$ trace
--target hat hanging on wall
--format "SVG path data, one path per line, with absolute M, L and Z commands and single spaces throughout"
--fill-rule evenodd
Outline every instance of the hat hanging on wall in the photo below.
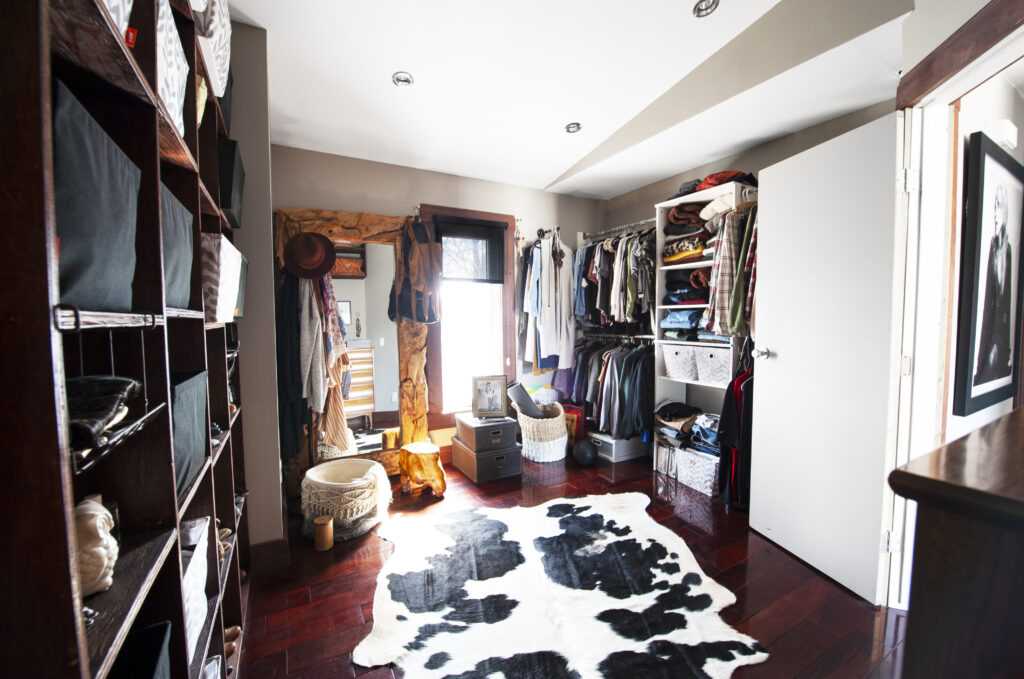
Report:
M 310 279 L 319 278 L 329 273 L 333 266 L 336 258 L 334 244 L 326 237 L 321 234 L 309 232 L 303 232 L 291 238 L 285 245 L 284 254 L 285 267 L 297 277 Z

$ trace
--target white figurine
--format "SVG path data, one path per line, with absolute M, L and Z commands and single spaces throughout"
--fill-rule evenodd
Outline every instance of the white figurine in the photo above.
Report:
M 115 523 L 109 511 L 101 504 L 92 500 L 84 500 L 75 507 L 75 525 L 77 534 L 79 575 L 83 597 L 91 594 L 109 589 L 113 582 L 113 570 L 119 554 L 118 545 L 110 533 Z

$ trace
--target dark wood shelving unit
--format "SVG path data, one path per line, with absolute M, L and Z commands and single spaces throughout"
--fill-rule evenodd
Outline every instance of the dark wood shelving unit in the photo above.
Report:
M 207 324 L 202 286 L 202 233 L 234 239 L 220 205 L 218 143 L 229 134 L 218 99 L 208 89 L 203 118 L 197 112 L 197 77 L 209 80 L 188 0 L 170 0 L 172 18 L 189 66 L 180 132 L 167 103 L 159 96 L 157 34 L 159 0 L 134 0 L 128 24 L 137 36 L 129 48 L 102 0 L 28 0 L 4 9 L 13 29 L 0 48 L 0 95 L 13 105 L 0 107 L 0 140 L 12 161 L 0 173 L 0 195 L 10 224 L 9 244 L 17 254 L 0 272 L 0 315 L 7 323 L 0 337 L 0 351 L 9 358 L 2 374 L 0 426 L 18 439 L 0 483 L 0 495 L 17 517 L 10 530 L 16 552 L 0 569 L 10 614 L 0 623 L 2 676 L 96 679 L 107 677 L 135 630 L 161 620 L 171 621 L 170 666 L 173 679 L 197 679 L 210 653 L 223 653 L 223 626 L 242 624 L 247 603 L 240 584 L 249 562 L 247 512 L 236 517 L 233 490 L 244 488 L 244 459 L 239 408 L 229 409 L 232 386 L 238 394 L 239 365 L 229 374 L 225 336 L 234 336 L 235 323 Z M 60 304 L 60 245 L 55 212 L 53 104 L 54 80 L 59 80 L 141 173 L 135 229 L 135 264 L 130 311 L 114 312 Z M 96 447 L 81 461 L 70 447 L 65 379 L 89 375 L 115 375 L 139 380 L 142 390 L 130 399 L 119 445 Z M 191 484 L 179 495 L 175 478 L 174 374 L 207 373 L 205 427 L 214 421 L 228 433 L 217 444 L 207 432 L 202 462 Z M 117 509 L 119 553 L 110 589 L 82 598 L 74 507 L 93 495 Z M 185 308 L 168 307 L 163 235 L 160 186 L 175 196 L 191 217 L 192 262 Z M 194 654 L 188 654 L 181 522 L 210 517 L 203 598 L 209 603 Z M 218 559 L 216 519 L 234 530 L 226 557 Z M 83 605 L 98 613 L 87 625 Z
M 193 500 L 199 491 L 211 466 L 211 462 L 208 457 L 204 462 L 199 472 L 186 492 L 179 498 L 178 507 L 178 512 L 179 520 L 184 518 Z
M 124 329 L 129 328 L 154 328 L 165 324 L 164 316 L 160 314 L 83 311 L 59 306 L 54 308 L 55 329 L 65 332 L 76 332 L 80 330 Z
M 121 551 L 115 567 L 114 580 L 117 586 L 85 598 L 84 603 L 99 614 L 87 630 L 87 640 L 89 651 L 89 665 L 93 677 L 103 676 L 108 672 L 134 619 L 157 576 L 159 570 L 175 542 L 176 530 L 170 530 L 152 534 L 122 539 Z
M 218 620 L 218 613 L 220 602 L 220 594 L 210 598 L 208 602 L 208 608 L 206 621 L 200 633 L 194 656 L 190 661 L 188 673 L 190 679 L 197 679 L 201 674 L 202 668 L 207 658 L 214 627 Z

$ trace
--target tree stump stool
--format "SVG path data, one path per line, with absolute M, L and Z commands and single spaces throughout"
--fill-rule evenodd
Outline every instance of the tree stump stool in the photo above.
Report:
M 446 477 L 441 463 L 439 446 L 427 441 L 421 441 L 404 445 L 400 451 L 399 463 L 400 467 L 401 488 L 403 493 L 410 493 L 413 489 L 425 485 L 429 486 L 436 497 L 442 497 L 446 489 Z

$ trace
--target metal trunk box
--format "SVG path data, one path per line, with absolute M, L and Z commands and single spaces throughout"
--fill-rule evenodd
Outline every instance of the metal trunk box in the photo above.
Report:
M 476 453 L 506 449 L 516 445 L 516 420 L 511 418 L 477 418 L 468 413 L 460 413 L 455 416 L 457 428 L 457 436 L 465 447 Z
M 520 475 L 522 470 L 521 445 L 516 445 L 504 449 L 487 451 L 480 453 L 470 450 L 463 441 L 458 438 L 452 438 L 452 460 L 455 466 L 475 483 L 481 483 L 495 479 Z

